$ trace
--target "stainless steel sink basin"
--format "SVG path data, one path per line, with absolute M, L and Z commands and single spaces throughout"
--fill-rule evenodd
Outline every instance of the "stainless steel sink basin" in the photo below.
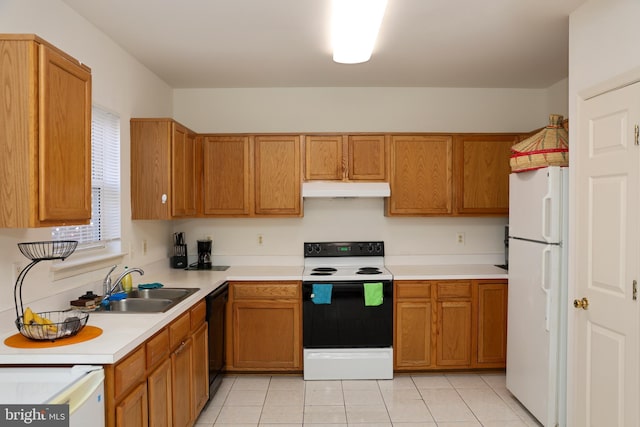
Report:
M 99 312 L 110 313 L 157 313 L 164 312 L 176 305 L 186 298 L 199 290 L 199 288 L 159 288 L 155 289 L 141 289 L 135 290 L 129 293 L 126 299 L 110 301 L 108 306 L 100 309 Z
M 147 313 L 162 312 L 168 310 L 171 306 L 175 305 L 175 302 L 169 299 L 145 299 L 130 298 L 116 301 L 110 301 L 108 308 L 105 312 L 126 312 Z
M 128 299 L 153 299 L 157 298 L 174 300 L 179 299 L 183 299 L 199 290 L 196 288 L 159 288 L 155 289 L 140 289 L 131 291 L 128 295 Z

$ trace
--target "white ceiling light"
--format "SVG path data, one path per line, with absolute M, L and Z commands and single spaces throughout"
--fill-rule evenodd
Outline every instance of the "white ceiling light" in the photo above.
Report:
M 338 63 L 353 64 L 365 62 L 370 59 L 373 48 L 386 8 L 387 0 L 333 0 L 332 9 L 332 28 L 333 60 Z

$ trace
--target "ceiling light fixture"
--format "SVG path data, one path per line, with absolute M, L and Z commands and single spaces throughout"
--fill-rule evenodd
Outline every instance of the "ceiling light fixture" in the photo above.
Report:
M 365 62 L 370 59 L 373 48 L 386 8 L 387 0 L 332 0 L 332 28 L 333 60 L 338 63 L 353 64 Z

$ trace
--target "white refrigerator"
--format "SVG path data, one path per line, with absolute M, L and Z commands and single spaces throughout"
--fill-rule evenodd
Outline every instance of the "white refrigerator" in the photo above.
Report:
M 567 250 L 568 168 L 549 167 L 541 169 L 511 174 L 509 181 L 509 209 L 508 320 L 506 384 L 508 390 L 546 427 L 564 426 L 566 422 L 566 341 L 567 303 Z

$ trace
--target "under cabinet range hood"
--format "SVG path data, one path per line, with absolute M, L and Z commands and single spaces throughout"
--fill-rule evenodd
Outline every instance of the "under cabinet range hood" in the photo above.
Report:
M 302 196 L 305 198 L 360 198 L 390 197 L 390 187 L 388 182 L 343 182 L 321 181 L 314 181 L 312 182 L 304 182 L 302 185 Z

